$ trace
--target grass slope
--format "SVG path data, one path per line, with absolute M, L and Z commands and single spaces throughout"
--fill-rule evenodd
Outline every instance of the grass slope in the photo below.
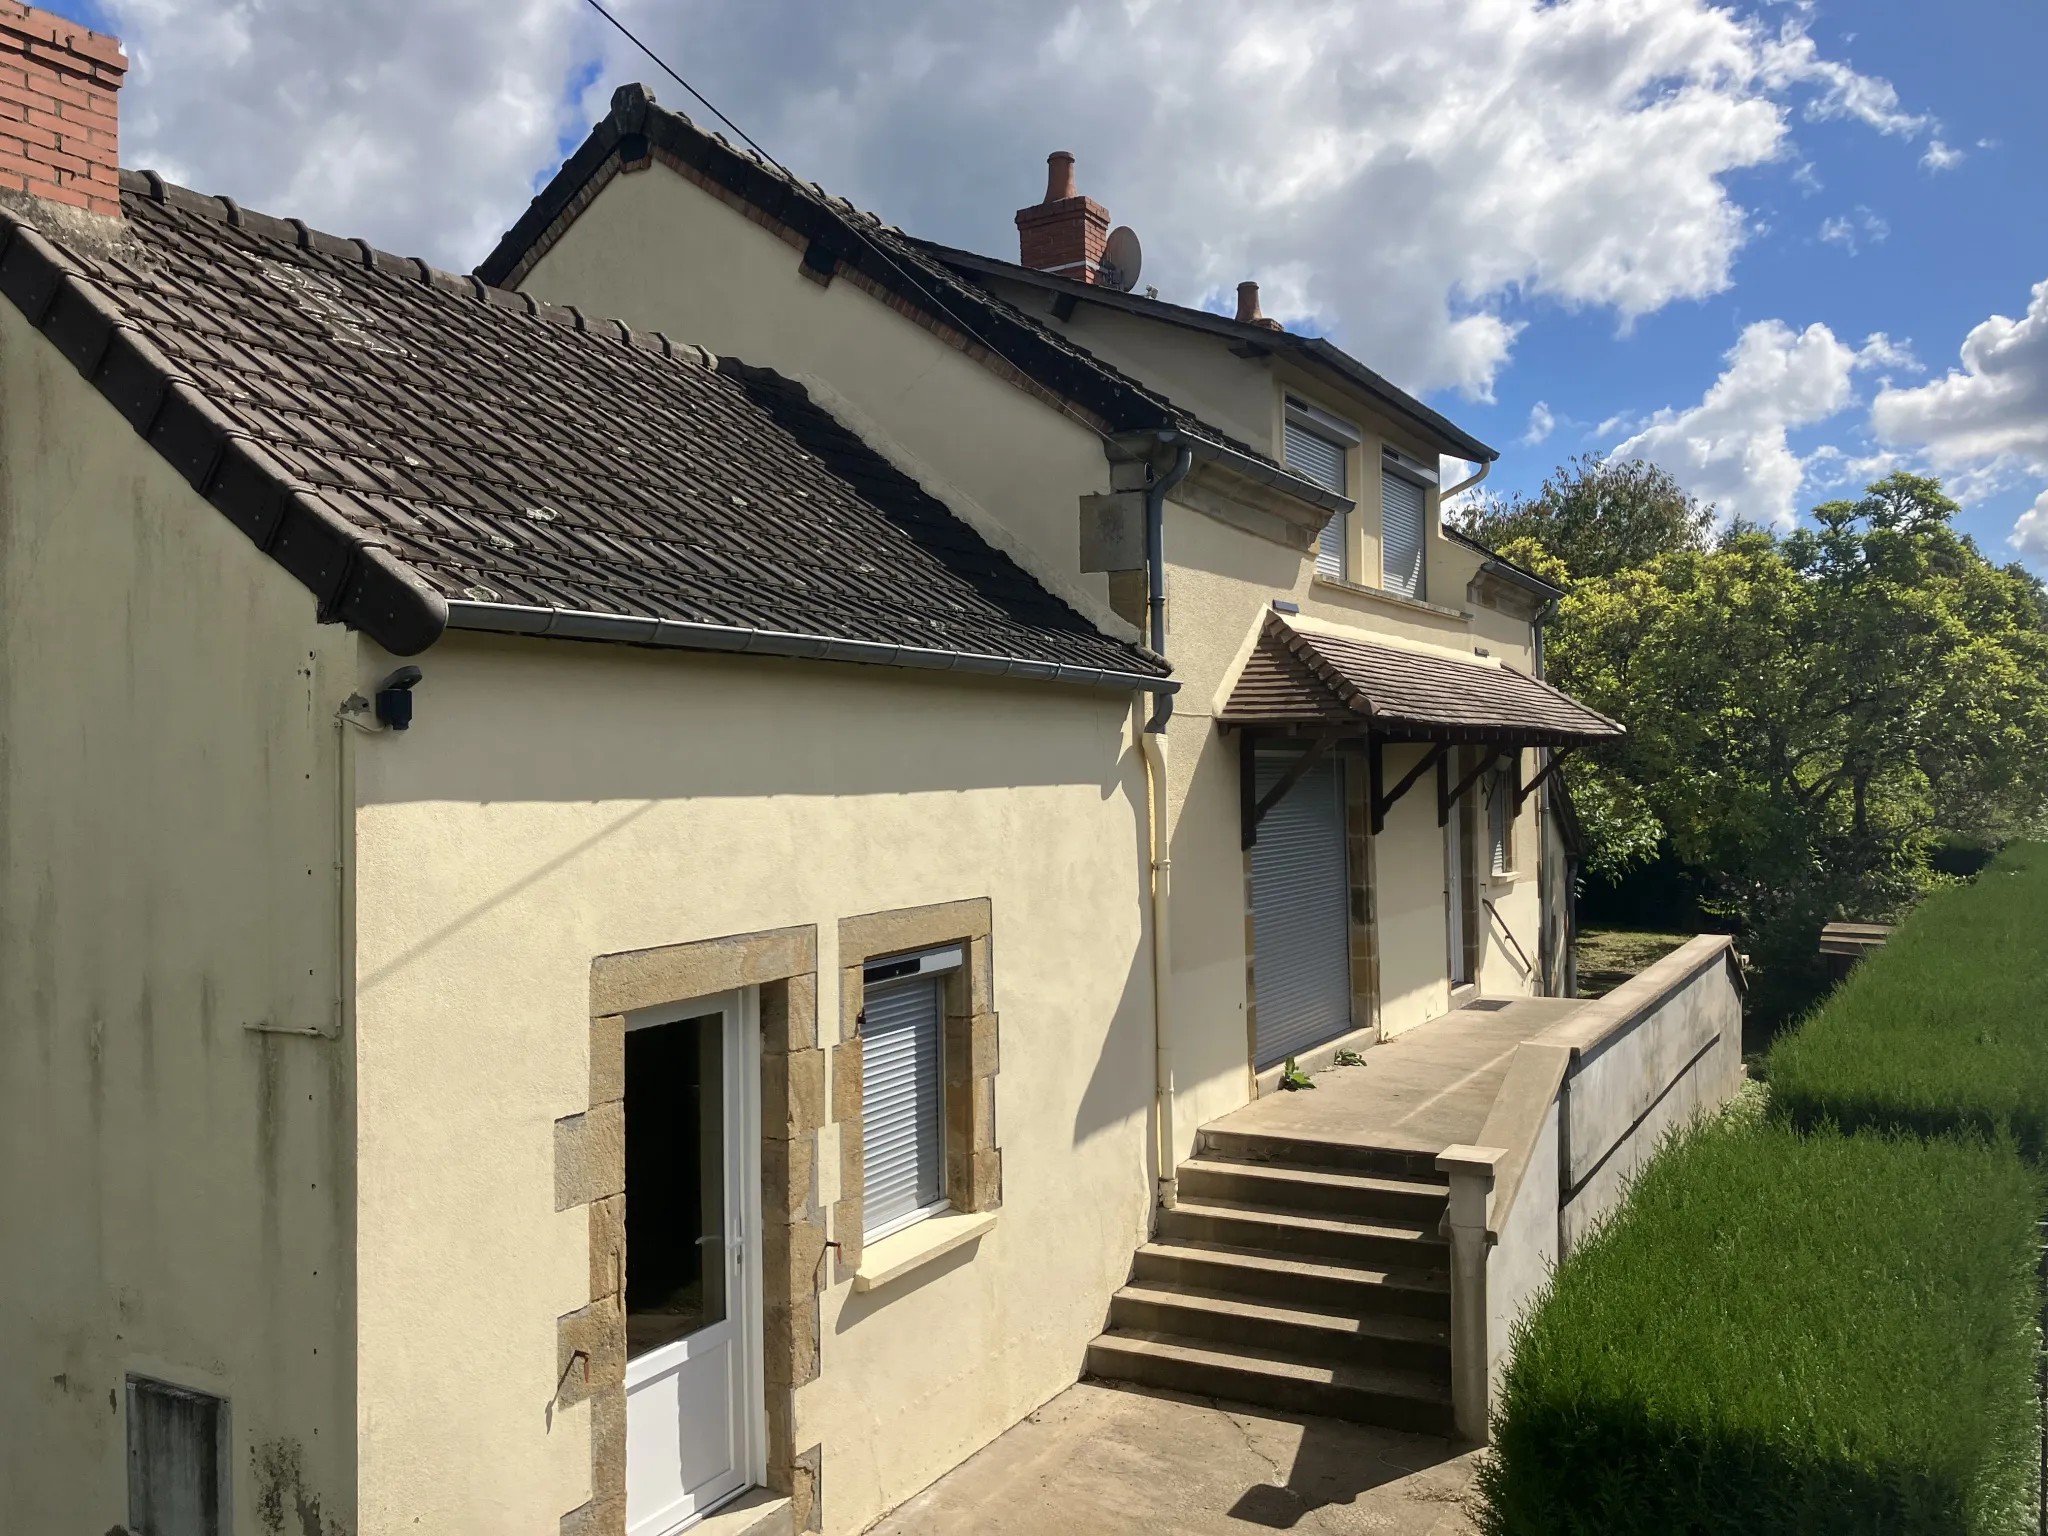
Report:
M 1651 1533 L 1938 1532 L 1981 1536 L 2018 1530 L 2031 1514 L 2035 1430 L 2034 1222 L 2043 1205 L 2038 1175 L 2009 1147 L 1794 1132 L 1784 1125 L 1722 1122 L 1694 1131 L 1647 1167 L 1620 1213 L 1561 1267 L 1551 1293 L 1524 1327 L 1504 1383 L 1492 1455 L 1480 1472 L 1491 1533 Z
M 1868 1126 L 1933 1134 L 1957 1130 L 2010 1135 L 2036 1161 L 2048 1154 L 2048 844 L 2012 844 L 1970 885 L 1932 894 L 1880 952 L 1863 962 L 1802 1027 L 1772 1048 L 1768 1070 L 1774 1108 L 1805 1128 L 1830 1121 L 1846 1129 Z

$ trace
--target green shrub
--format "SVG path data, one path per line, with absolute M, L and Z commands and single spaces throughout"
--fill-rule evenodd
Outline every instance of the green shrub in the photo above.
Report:
M 1642 1173 L 1622 1210 L 1562 1264 L 1550 1293 L 1519 1330 L 1481 1477 L 1488 1530 L 1498 1535 L 1737 1533 L 2011 1533 L 2030 1526 L 2037 1454 L 2035 1223 L 2043 1207 L 2040 1177 L 2010 1146 L 1797 1132 L 1751 1116 L 1709 1125 L 1674 1143 Z
M 1931 894 L 1880 952 L 1863 962 L 1803 1026 L 1773 1047 L 1768 1064 L 1774 1110 L 1806 1128 L 1829 1120 L 1846 1129 L 1874 1127 L 1928 1135 L 1961 1130 L 1991 1136 L 2010 1135 L 2037 1162 L 2048 1155 L 2048 844 L 2013 844 L 1969 885 Z

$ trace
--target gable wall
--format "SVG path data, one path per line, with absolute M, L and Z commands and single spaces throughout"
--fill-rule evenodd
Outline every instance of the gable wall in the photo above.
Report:
M 825 287 L 799 273 L 802 251 L 658 162 L 643 172 L 613 176 L 519 285 L 536 297 L 625 321 L 797 379 L 833 414 L 1045 584 L 1114 635 L 1135 635 L 1109 610 L 1107 577 L 1079 571 L 1078 496 L 1110 488 L 1101 439 L 841 277 Z
M 354 1529 L 350 1325 L 353 1100 L 347 1045 L 307 1034 L 256 1033 L 250 1024 L 333 1030 L 339 985 L 341 770 L 333 703 L 355 683 L 353 639 L 315 623 L 314 599 L 188 487 L 8 302 L 0 302 L 0 1246 L 0 1472 L 9 1530 L 102 1532 L 127 1521 L 124 1376 L 135 1371 L 230 1398 L 234 1530 L 254 1532 L 266 1496 Z

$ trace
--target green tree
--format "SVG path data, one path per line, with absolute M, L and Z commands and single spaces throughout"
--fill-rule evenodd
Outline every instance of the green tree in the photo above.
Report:
M 1864 497 L 1816 508 L 1815 526 L 1783 537 L 1739 521 L 1710 549 L 1680 549 L 1575 585 L 1560 607 L 1549 654 L 1558 684 L 1627 724 L 1630 736 L 1573 770 L 1573 790 L 1587 809 L 1593 868 L 1622 869 L 1660 842 L 1700 876 L 1713 908 L 1734 921 L 1764 969 L 1764 1004 L 1793 997 L 1822 923 L 1833 917 L 1885 918 L 1928 884 L 1927 849 L 1944 835 L 1993 840 L 2041 825 L 2048 777 L 2048 605 L 2039 582 L 2017 567 L 1996 568 L 1950 525 L 1956 509 L 1934 480 L 1898 473 L 1869 487 Z M 1645 818 L 1654 818 L 1662 839 L 1647 837 Z
M 1592 454 L 1576 456 L 1556 468 L 1534 495 L 1484 501 L 1460 514 L 1462 530 L 1502 554 L 1512 544 L 1534 544 L 1576 579 L 1608 577 L 1666 554 L 1707 549 L 1714 520 L 1714 509 L 1689 496 L 1666 470 L 1642 460 L 1615 462 Z

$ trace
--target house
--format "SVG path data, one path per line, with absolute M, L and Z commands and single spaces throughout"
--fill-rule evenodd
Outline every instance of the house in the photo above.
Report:
M 1539 757 L 1612 730 L 1534 676 L 1539 581 L 1437 530 L 1435 462 L 1475 445 L 1416 401 L 1267 327 L 1108 304 L 1112 289 L 923 248 L 737 154 L 631 90 L 481 273 L 464 277 L 118 167 L 114 104 L 125 62 L 115 41 L 11 2 L 0 13 L 0 98 L 67 126 L 24 134 L 0 203 L 0 989 L 1 1485 L 23 1530 L 605 1533 L 856 1531 L 1073 1381 L 1201 1123 L 1271 1087 L 1280 1065 L 1400 1033 L 1478 992 L 1541 992 Z M 1394 482 L 1407 487 L 1408 591 L 1379 575 Z
M 1021 261 L 1002 261 L 921 242 L 706 131 L 633 84 L 478 270 L 487 280 L 772 361 L 1103 627 L 1167 654 L 1182 686 L 1149 728 L 1167 873 L 1161 1164 L 1168 1182 L 1197 1125 L 1274 1086 L 1288 1057 L 1310 1066 L 1403 1032 L 1470 998 L 1563 991 L 1569 902 L 1560 819 L 1544 805 L 1553 753 L 1617 734 L 1619 727 L 1541 683 L 1540 613 L 1558 591 L 1442 525 L 1439 467 L 1447 458 L 1489 465 L 1496 452 L 1323 339 L 1294 336 L 1259 314 L 1255 283 L 1242 285 L 1234 318 L 1137 295 L 1108 264 L 1109 214 L 1076 190 L 1072 155 L 1051 155 L 1044 199 L 1017 212 Z M 1145 497 L 1161 507 L 1160 603 L 1148 601 Z

